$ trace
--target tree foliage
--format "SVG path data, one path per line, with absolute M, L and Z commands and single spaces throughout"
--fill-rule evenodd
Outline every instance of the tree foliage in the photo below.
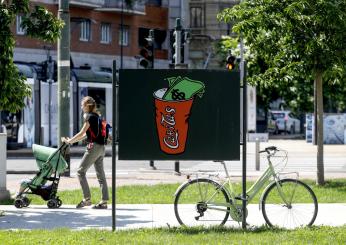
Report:
M 0 110 L 7 110 L 13 112 L 20 110 L 24 105 L 24 98 L 31 95 L 31 89 L 25 82 L 25 78 L 21 75 L 13 62 L 13 55 L 15 44 L 15 40 L 10 28 L 16 17 L 19 14 L 23 16 L 22 28 L 23 28 L 28 36 L 50 42 L 55 42 L 60 35 L 60 31 L 63 26 L 63 22 L 59 20 L 51 13 L 42 7 L 37 5 L 31 12 L 29 6 L 29 0 L 6 0 L 8 1 L 0 0 Z
M 248 81 L 252 84 L 257 84 L 260 90 L 275 90 L 289 102 L 291 107 L 299 107 L 300 111 L 312 110 L 313 80 L 317 71 L 321 71 L 327 88 L 326 95 L 331 96 L 341 102 L 332 106 L 340 110 L 346 109 L 341 94 L 332 93 L 339 88 L 343 88 L 345 84 L 346 41 L 346 11 L 346 0 L 285 0 L 281 1 L 275 0 L 247 0 L 229 9 L 225 10 L 218 15 L 219 19 L 234 23 L 233 30 L 237 33 L 242 33 L 250 53 L 248 57 Z
M 314 79 L 316 98 L 315 103 L 317 119 L 317 184 L 324 184 L 323 145 L 323 80 L 325 85 L 340 84 L 345 81 L 346 59 L 346 0 L 244 0 L 239 5 L 221 12 L 218 17 L 227 22 L 234 22 L 233 31 L 242 34 L 245 39 L 250 50 L 266 64 L 266 69 L 256 74 L 250 74 L 249 81 L 271 85 L 275 84 L 288 86 L 288 91 L 299 87 L 303 89 L 311 86 Z

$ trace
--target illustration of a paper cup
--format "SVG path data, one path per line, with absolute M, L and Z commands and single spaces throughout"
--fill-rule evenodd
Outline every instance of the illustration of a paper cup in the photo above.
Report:
M 161 89 L 154 92 L 155 105 L 156 113 L 156 123 L 158 136 L 161 150 L 168 154 L 179 154 L 184 152 L 188 133 L 188 121 L 190 114 L 191 109 L 193 102 L 193 98 L 187 100 L 183 100 L 169 101 L 162 99 L 162 95 L 165 93 L 166 89 Z

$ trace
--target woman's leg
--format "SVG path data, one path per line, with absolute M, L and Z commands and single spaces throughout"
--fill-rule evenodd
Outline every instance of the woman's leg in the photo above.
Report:
M 108 188 L 105 174 L 104 169 L 103 160 L 105 151 L 105 147 L 101 145 L 99 146 L 103 148 L 101 148 L 100 151 L 101 156 L 95 161 L 95 169 L 98 181 L 99 182 L 102 193 L 102 201 L 108 201 L 109 199 Z
M 77 171 L 77 175 L 83 192 L 84 199 L 89 199 L 91 196 L 89 186 L 86 177 L 86 173 L 87 171 L 90 167 L 96 160 L 98 156 L 97 152 L 94 146 L 94 148 L 85 152 L 79 167 Z

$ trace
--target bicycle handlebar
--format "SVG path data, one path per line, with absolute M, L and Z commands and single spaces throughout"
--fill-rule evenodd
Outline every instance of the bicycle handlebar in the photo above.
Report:
M 271 147 L 267 147 L 263 150 L 258 152 L 261 153 L 265 153 L 270 154 L 270 151 L 274 151 L 274 152 L 278 151 L 278 148 L 274 146 L 269 146 Z

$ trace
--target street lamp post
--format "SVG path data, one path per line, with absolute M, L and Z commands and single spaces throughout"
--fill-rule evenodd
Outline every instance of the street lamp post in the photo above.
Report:
M 70 82 L 70 23 L 69 4 L 69 0 L 59 0 L 59 6 L 58 15 L 59 19 L 63 20 L 65 24 L 62 30 L 61 34 L 61 38 L 58 39 L 58 133 L 58 137 L 57 141 L 59 147 L 61 144 L 61 137 L 70 136 L 70 88 L 69 84 Z M 68 168 L 64 175 L 70 176 L 70 152 L 69 147 L 66 151 L 65 159 L 68 163 Z

